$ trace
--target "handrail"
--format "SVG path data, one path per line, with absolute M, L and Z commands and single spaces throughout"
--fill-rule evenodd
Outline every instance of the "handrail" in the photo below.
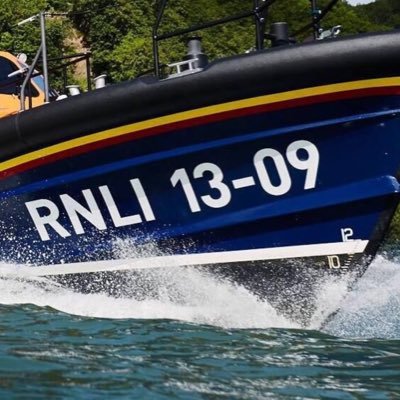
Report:
M 159 35 L 158 32 L 168 0 L 161 0 L 155 24 L 153 27 L 153 46 L 154 74 L 160 78 L 160 67 L 158 42 L 162 40 L 174 37 L 179 36 L 199 30 L 206 29 L 219 25 L 254 16 L 256 27 L 256 50 L 262 50 L 265 36 L 265 25 L 268 9 L 276 0 L 253 0 L 254 5 L 252 10 L 238 14 L 186 28 L 179 29 Z M 310 0 L 312 12 L 312 21 L 291 35 L 296 36 L 312 28 L 314 33 L 314 39 L 318 39 L 320 32 L 320 22 L 333 7 L 337 4 L 339 0 L 331 0 L 325 8 L 320 11 L 317 7 L 317 0 Z
M 158 46 L 158 42 L 162 40 L 209 28 L 219 25 L 250 17 L 254 17 L 255 19 L 257 33 L 256 44 L 257 49 L 261 49 L 264 35 L 263 29 L 265 28 L 265 19 L 268 8 L 277 0 L 264 0 L 261 5 L 259 0 L 254 0 L 254 6 L 252 10 L 216 20 L 186 28 L 180 29 L 160 35 L 158 35 L 158 30 L 160 26 L 168 0 L 161 0 L 159 11 L 153 29 L 153 47 L 154 69 L 154 73 L 158 78 L 160 75 L 160 70 Z
M 27 85 L 30 81 L 32 77 L 35 68 L 43 49 L 43 44 L 41 44 L 38 50 L 32 63 L 29 68 L 28 72 L 27 72 L 22 85 L 21 87 L 20 98 L 20 111 L 25 111 L 25 90 Z
M 66 74 L 66 69 L 68 66 L 76 64 L 82 61 L 85 61 L 86 67 L 86 75 L 87 91 L 91 91 L 92 89 L 90 65 L 90 58 L 92 53 L 89 50 L 84 52 L 64 56 L 49 58 L 48 62 L 62 61 L 67 60 L 73 60 L 54 66 L 50 66 L 48 71 L 52 73 L 52 72 L 63 69 L 64 75 Z M 65 85 L 66 87 L 66 82 Z

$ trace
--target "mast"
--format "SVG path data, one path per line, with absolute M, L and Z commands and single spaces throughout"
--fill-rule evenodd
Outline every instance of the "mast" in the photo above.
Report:
M 42 65 L 44 81 L 44 86 L 45 102 L 48 103 L 49 101 L 49 82 L 48 73 L 47 56 L 46 33 L 46 27 L 45 23 L 46 13 L 42 11 L 39 15 L 40 17 L 41 40 L 42 56 Z

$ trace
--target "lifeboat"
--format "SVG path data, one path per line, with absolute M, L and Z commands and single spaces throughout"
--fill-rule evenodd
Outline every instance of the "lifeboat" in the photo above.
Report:
M 0 254 L 9 271 L 27 277 L 47 277 L 85 292 L 106 291 L 118 296 L 133 295 L 129 282 L 145 270 L 197 267 L 241 285 L 270 300 L 282 313 L 309 318 L 315 306 L 315 294 L 326 277 L 348 277 L 350 283 L 364 273 L 382 242 L 399 201 L 400 133 L 400 31 L 336 38 L 336 31 L 308 43 L 293 43 L 284 25 L 278 24 L 271 29 L 272 48 L 262 48 L 258 37 L 258 49 L 245 54 L 208 62 L 198 38 L 191 39 L 186 58 L 170 66 L 173 72 L 161 75 L 157 56 L 155 74 L 68 97 L 58 101 L 47 101 L 44 87 L 34 78 L 30 78 L 31 88 L 24 101 L 32 105 L 21 112 L 21 94 L 12 73 L 26 67 L 14 57 L 0 52 L 1 89 L 0 153 Z

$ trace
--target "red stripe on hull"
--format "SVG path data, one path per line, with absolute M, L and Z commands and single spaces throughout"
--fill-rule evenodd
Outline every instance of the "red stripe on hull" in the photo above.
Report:
M 302 106 L 312 105 L 318 103 L 324 103 L 333 101 L 377 96 L 400 95 L 400 87 L 385 87 L 381 88 L 361 89 L 348 91 L 307 97 L 257 106 L 243 108 L 195 118 L 134 132 L 84 145 L 59 152 L 27 162 L 12 168 L 5 170 L 0 173 L 0 178 L 6 178 L 39 166 L 93 151 L 107 147 L 160 134 L 196 126 L 242 117 L 259 114 L 265 112 L 277 111 Z

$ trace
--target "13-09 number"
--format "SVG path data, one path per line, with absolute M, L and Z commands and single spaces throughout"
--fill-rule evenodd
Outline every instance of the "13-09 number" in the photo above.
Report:
M 294 169 L 306 171 L 304 186 L 305 190 L 313 189 L 316 185 L 319 163 L 319 152 L 317 147 L 311 142 L 304 140 L 299 140 L 292 143 L 287 147 L 285 157 L 278 151 L 272 148 L 264 148 L 260 150 L 254 155 L 253 160 L 258 179 L 263 190 L 268 194 L 274 196 L 280 196 L 288 193 L 292 185 L 292 181 L 287 164 L 287 161 Z M 197 165 L 194 169 L 192 175 L 194 179 L 202 178 L 206 173 L 212 175 L 208 182 L 210 188 L 213 189 L 214 196 L 208 195 L 204 195 L 200 196 L 201 201 L 207 206 L 213 208 L 220 208 L 224 207 L 230 203 L 232 196 L 230 188 L 224 181 L 224 175 L 220 167 L 214 163 L 207 162 Z M 170 179 L 174 188 L 180 183 L 192 213 L 201 211 L 200 203 L 192 184 L 191 179 L 185 168 L 181 168 L 174 171 Z M 279 179 L 279 183 L 271 181 L 270 173 L 266 166 L 266 159 L 271 159 L 274 168 Z M 243 179 L 249 179 L 254 181 L 252 177 L 247 177 Z M 298 156 L 301 151 L 304 155 L 302 157 Z M 251 186 L 256 183 L 250 183 L 245 186 Z

